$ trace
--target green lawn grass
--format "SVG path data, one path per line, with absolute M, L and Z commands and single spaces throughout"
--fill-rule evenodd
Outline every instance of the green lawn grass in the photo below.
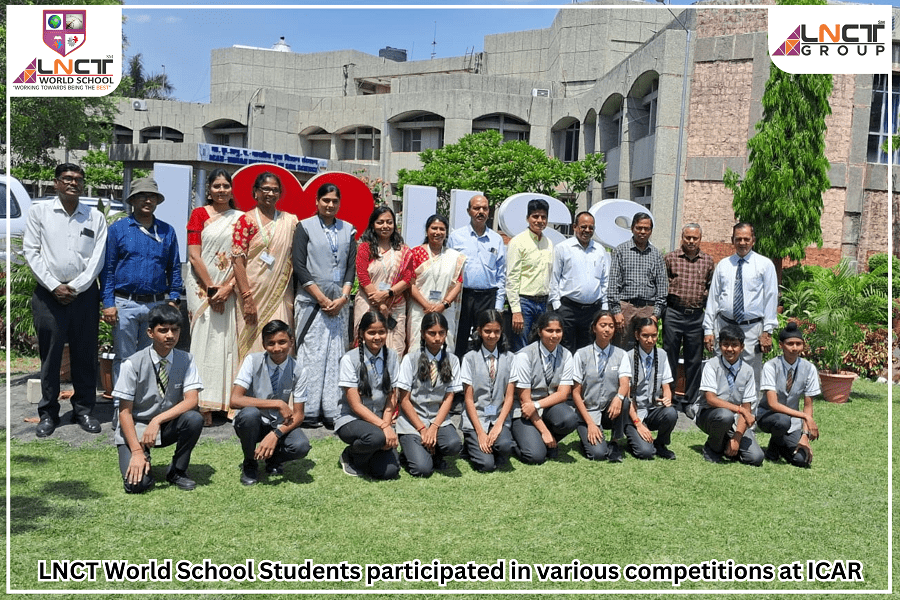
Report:
M 450 583 L 445 590 L 883 590 L 888 588 L 888 465 L 887 386 L 860 380 L 848 405 L 815 404 L 822 439 L 814 443 L 815 463 L 810 471 L 766 462 L 760 469 L 737 464 L 708 465 L 699 454 L 704 434 L 675 432 L 672 446 L 679 460 L 644 462 L 628 457 L 623 464 L 591 463 L 581 456 L 575 434 L 563 443 L 559 460 L 529 467 L 513 460 L 511 468 L 491 474 L 477 474 L 461 459 L 426 481 L 404 474 L 399 481 L 378 482 L 346 477 L 337 465 L 342 446 L 338 439 L 316 440 L 308 459 L 287 465 L 286 476 L 246 489 L 238 483 L 239 444 L 203 442 L 194 451 L 190 473 L 199 485 L 193 493 L 182 492 L 162 481 L 172 448 L 153 451 L 157 488 L 139 497 L 123 494 L 114 447 L 96 444 L 75 449 L 54 440 L 11 442 L 11 588 L 58 590 L 192 589 L 197 590 L 364 590 L 364 582 L 149 582 L 41 583 L 37 578 L 39 560 L 61 559 L 185 560 L 195 563 L 244 564 L 248 559 L 323 564 L 347 562 L 360 565 L 440 560 L 443 564 L 486 563 L 514 559 L 522 564 L 587 564 L 700 563 L 713 560 L 776 565 L 811 559 L 862 561 L 864 583 L 792 582 L 684 582 L 678 589 L 665 582 L 538 582 L 466 583 Z M 380 582 L 370 590 L 417 589 L 431 596 L 436 583 Z

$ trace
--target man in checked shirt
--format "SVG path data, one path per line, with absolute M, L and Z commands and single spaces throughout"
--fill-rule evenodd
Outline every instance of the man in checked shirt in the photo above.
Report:
M 634 336 L 632 323 L 634 319 L 648 317 L 658 321 L 665 309 L 668 286 L 668 280 L 662 256 L 656 247 L 649 241 L 653 228 L 652 217 L 648 213 L 639 212 L 633 216 L 631 227 L 632 238 L 616 247 L 610 266 L 610 279 L 608 289 L 608 303 L 615 320 L 617 331 L 611 343 L 627 351 L 635 347 L 636 343 Z
M 663 334 L 663 345 L 673 374 L 677 373 L 678 358 L 683 348 L 685 377 L 684 394 L 681 400 L 689 405 L 696 398 L 701 380 L 703 345 L 703 320 L 707 297 L 715 265 L 713 259 L 700 249 L 702 230 L 699 224 L 689 223 L 682 228 L 681 247 L 666 254 L 664 258 L 668 279 L 668 291 Z

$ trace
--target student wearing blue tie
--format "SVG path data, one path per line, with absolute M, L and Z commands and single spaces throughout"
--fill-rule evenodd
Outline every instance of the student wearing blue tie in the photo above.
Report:
M 728 324 L 720 330 L 718 340 L 722 355 L 708 360 L 703 369 L 696 420 L 697 426 L 709 436 L 703 448 L 703 456 L 708 462 L 721 463 L 724 456 L 754 466 L 761 466 L 764 456 L 757 442 L 752 428 L 755 422 L 756 389 L 752 369 L 741 357 L 744 347 L 744 333 L 738 326 Z
M 250 486 L 259 482 L 258 460 L 265 460 L 267 475 L 283 475 L 283 463 L 305 457 L 310 449 L 309 441 L 299 426 L 304 419 L 305 393 L 305 377 L 302 370 L 296 373 L 296 360 L 290 355 L 294 342 L 290 327 L 284 321 L 274 320 L 263 326 L 261 337 L 265 352 L 249 354 L 244 360 L 232 388 L 231 407 L 238 411 L 233 420 L 234 429 L 241 442 L 243 457 L 240 480 L 243 485 Z
M 561 345 L 563 333 L 563 320 L 559 313 L 551 311 L 539 315 L 531 335 L 532 342 L 517 354 L 512 373 L 519 393 L 519 406 L 514 409 L 512 433 L 516 443 L 514 450 L 521 461 L 530 464 L 541 464 L 548 458 L 558 457 L 558 443 L 578 426 L 578 418 L 573 408 L 567 402 L 573 386 L 573 362 L 571 353 Z
M 818 439 L 819 429 L 813 417 L 813 397 L 822 393 L 817 369 L 808 361 L 799 357 L 805 345 L 802 333 L 795 322 L 789 322 L 779 334 L 779 342 L 783 355 L 772 359 L 763 366 L 761 388 L 763 395 L 758 411 L 758 422 L 761 430 L 772 434 L 765 456 L 770 461 L 777 462 L 782 457 L 794 466 L 809 467 L 812 461 L 811 441 Z M 802 398 L 803 404 L 802 411 L 799 404 Z

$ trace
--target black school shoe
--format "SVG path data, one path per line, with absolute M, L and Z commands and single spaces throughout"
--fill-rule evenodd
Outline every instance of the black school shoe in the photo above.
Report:
M 654 447 L 656 452 L 656 456 L 662 459 L 669 460 L 676 460 L 676 455 L 673 451 L 662 445 L 654 444 Z
M 239 467 L 241 471 L 240 481 L 243 486 L 251 486 L 257 484 L 259 481 L 258 465 L 256 460 L 248 461 L 242 463 Z
M 196 487 L 196 482 L 188 477 L 186 473 L 178 471 L 170 467 L 166 475 L 166 480 L 173 485 L 184 491 L 193 491 Z

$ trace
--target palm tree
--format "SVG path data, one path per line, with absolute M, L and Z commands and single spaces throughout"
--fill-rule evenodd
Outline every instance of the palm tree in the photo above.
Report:
M 127 68 L 127 75 L 130 79 L 129 96 L 136 98 L 159 99 L 169 99 L 174 91 L 174 87 L 168 80 L 166 73 L 147 73 L 144 68 L 142 54 L 138 53 L 128 59 Z

